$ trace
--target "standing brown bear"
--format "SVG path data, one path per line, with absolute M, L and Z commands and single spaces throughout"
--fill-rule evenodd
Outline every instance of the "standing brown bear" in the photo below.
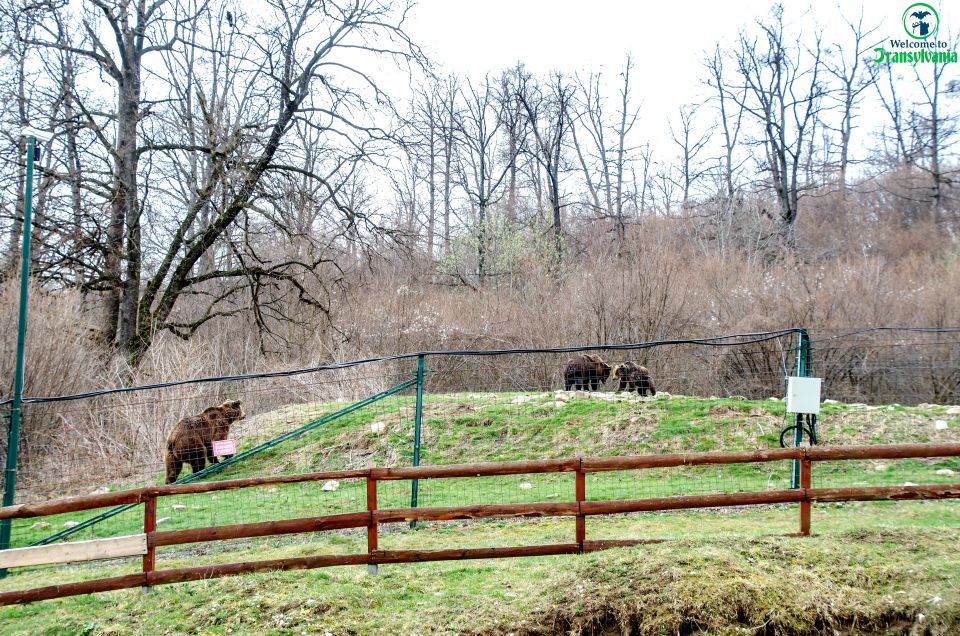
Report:
M 564 384 L 565 390 L 598 390 L 603 383 L 608 379 L 611 371 L 610 365 L 606 363 L 597 354 L 584 354 L 570 359 L 567 361 L 564 373 Z
M 183 418 L 176 424 L 168 437 L 165 456 L 167 485 L 178 479 L 184 463 L 188 463 L 195 474 L 204 468 L 207 460 L 212 464 L 218 463 L 218 459 L 213 455 L 212 442 L 228 439 L 231 424 L 243 418 L 244 414 L 241 407 L 241 403 L 238 399 L 205 409 L 201 414 Z
M 640 396 L 645 396 L 648 390 L 651 396 L 656 396 L 656 390 L 648 369 L 633 362 L 628 361 L 616 367 L 614 371 L 614 377 L 619 380 L 618 391 L 629 391 L 636 390 Z

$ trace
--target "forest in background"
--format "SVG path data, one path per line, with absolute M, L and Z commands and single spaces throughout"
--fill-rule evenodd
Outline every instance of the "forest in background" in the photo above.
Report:
M 105 386 L 293 367 L 414 350 L 631 342 L 797 326 L 821 329 L 889 325 L 955 326 L 960 312 L 960 213 L 955 182 L 959 84 L 954 64 L 887 65 L 873 63 L 867 46 L 883 36 L 851 12 L 844 41 L 823 41 L 811 16 L 793 20 L 778 6 L 706 56 L 701 77 L 702 101 L 683 106 L 669 122 L 670 147 L 652 146 L 642 106 L 645 87 L 632 82 L 629 56 L 617 75 L 571 69 L 534 75 L 520 63 L 497 74 L 467 78 L 427 58 L 402 29 L 412 7 L 380 0 L 243 3 L 182 1 L 87 0 L 81 3 L 3 3 L 3 173 L 0 177 L 0 237 L 7 246 L 0 297 L 0 369 L 11 379 L 24 180 L 22 124 L 54 131 L 37 173 L 26 394 L 52 396 Z

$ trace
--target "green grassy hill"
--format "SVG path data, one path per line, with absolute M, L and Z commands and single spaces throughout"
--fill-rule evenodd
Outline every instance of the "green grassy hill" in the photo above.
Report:
M 692 634 L 696 633 L 845 634 L 956 633 L 960 628 L 960 556 L 960 507 L 951 502 L 815 505 L 812 539 L 786 539 L 797 527 L 796 506 L 589 518 L 587 539 L 626 538 L 670 539 L 667 543 L 572 557 L 388 566 L 379 577 L 367 577 L 364 567 L 281 573 L 161 587 L 148 597 L 135 590 L 0 609 L 0 633 L 387 633 L 593 633 Z M 783 402 L 659 395 L 653 399 L 595 394 L 432 394 L 424 403 L 423 464 L 775 447 L 784 421 Z M 412 448 L 413 401 L 404 397 L 382 401 L 230 468 L 220 478 L 379 465 L 409 465 Z M 365 491 L 360 479 L 334 484 L 315 483 L 166 498 L 157 507 L 163 530 L 365 510 Z M 587 496 L 592 500 L 787 488 L 790 462 L 677 468 L 588 475 Z M 960 410 L 927 404 L 916 407 L 826 404 L 821 417 L 822 444 L 956 441 L 960 438 Z M 524 545 L 572 541 L 573 521 L 565 519 L 431 524 L 412 531 L 404 525 L 384 526 L 381 539 L 383 549 Z M 158 568 L 365 550 L 362 531 L 343 532 L 169 548 L 159 552 Z M 571 500 L 574 491 L 571 474 L 420 481 L 420 505 Z M 958 483 L 958 459 L 820 463 L 814 466 L 814 486 Z M 2 591 L 134 572 L 138 561 L 23 570 L 0 581 Z M 248 421 L 241 451 L 344 404 L 292 405 Z M 21 546 L 86 516 L 74 514 L 16 523 L 13 537 Z M 141 531 L 142 510 L 135 508 L 75 537 L 112 536 Z M 410 481 L 380 483 L 380 508 L 409 506 Z

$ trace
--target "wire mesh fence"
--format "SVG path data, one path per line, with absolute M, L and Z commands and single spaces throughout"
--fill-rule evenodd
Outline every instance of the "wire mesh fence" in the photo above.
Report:
M 768 448 L 779 446 L 780 432 L 788 421 L 783 401 L 786 378 L 797 371 L 798 330 L 776 332 L 607 347 L 489 352 L 437 352 L 425 354 L 419 410 L 416 354 L 286 373 L 207 380 L 104 392 L 68 399 L 30 398 L 24 408 L 16 499 L 20 503 L 163 483 L 167 436 L 178 420 L 231 400 L 241 400 L 245 416 L 229 430 L 240 454 L 256 451 L 206 478 L 222 479 L 331 470 L 412 465 L 416 452 L 420 464 Z M 960 329 L 909 329 L 813 333 L 811 375 L 824 378 L 820 431 L 823 444 L 853 444 L 958 441 L 960 434 Z M 288 484 L 264 489 L 190 495 L 163 503 L 171 508 L 158 510 L 159 530 L 262 521 L 363 510 L 363 484 L 347 479 L 339 483 Z M 588 496 L 604 499 L 721 493 L 789 487 L 788 463 L 751 466 L 646 470 L 642 476 L 595 475 L 590 477 Z M 427 506 L 567 500 L 573 487 L 568 475 L 534 475 L 463 480 L 421 480 L 417 486 L 417 505 Z M 890 462 L 884 471 L 843 465 L 818 477 L 823 483 L 883 485 L 913 481 L 914 464 Z M 135 506 L 70 535 L 70 540 L 114 536 L 142 526 L 142 506 Z M 87 518 L 76 515 L 14 525 L 13 546 L 30 545 Z M 569 360 L 587 354 L 600 356 L 607 366 L 606 377 L 584 390 L 568 390 Z M 396 480 L 382 485 L 381 507 L 411 506 L 412 482 Z M 656 394 L 623 385 L 616 372 L 629 362 L 647 368 Z M 960 469 L 955 465 L 923 464 L 925 473 Z

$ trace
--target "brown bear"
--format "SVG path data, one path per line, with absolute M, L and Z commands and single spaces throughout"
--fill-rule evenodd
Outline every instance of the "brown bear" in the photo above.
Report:
M 656 396 L 656 390 L 652 380 L 648 369 L 631 361 L 628 361 L 616 366 L 612 375 L 619 380 L 618 391 L 629 391 L 636 390 L 640 396 L 645 396 L 648 390 L 651 396 Z
M 610 365 L 604 362 L 601 357 L 595 354 L 584 354 L 567 360 L 564 372 L 564 384 L 565 390 L 598 390 L 603 383 L 608 379 L 611 371 Z
M 212 442 L 228 439 L 231 424 L 243 418 L 244 414 L 241 407 L 241 401 L 228 401 L 220 405 L 207 408 L 200 414 L 183 418 L 176 424 L 168 437 L 165 457 L 167 485 L 178 479 L 184 463 L 188 463 L 195 474 L 204 468 L 207 460 L 212 464 L 218 463 L 218 459 L 213 455 Z

